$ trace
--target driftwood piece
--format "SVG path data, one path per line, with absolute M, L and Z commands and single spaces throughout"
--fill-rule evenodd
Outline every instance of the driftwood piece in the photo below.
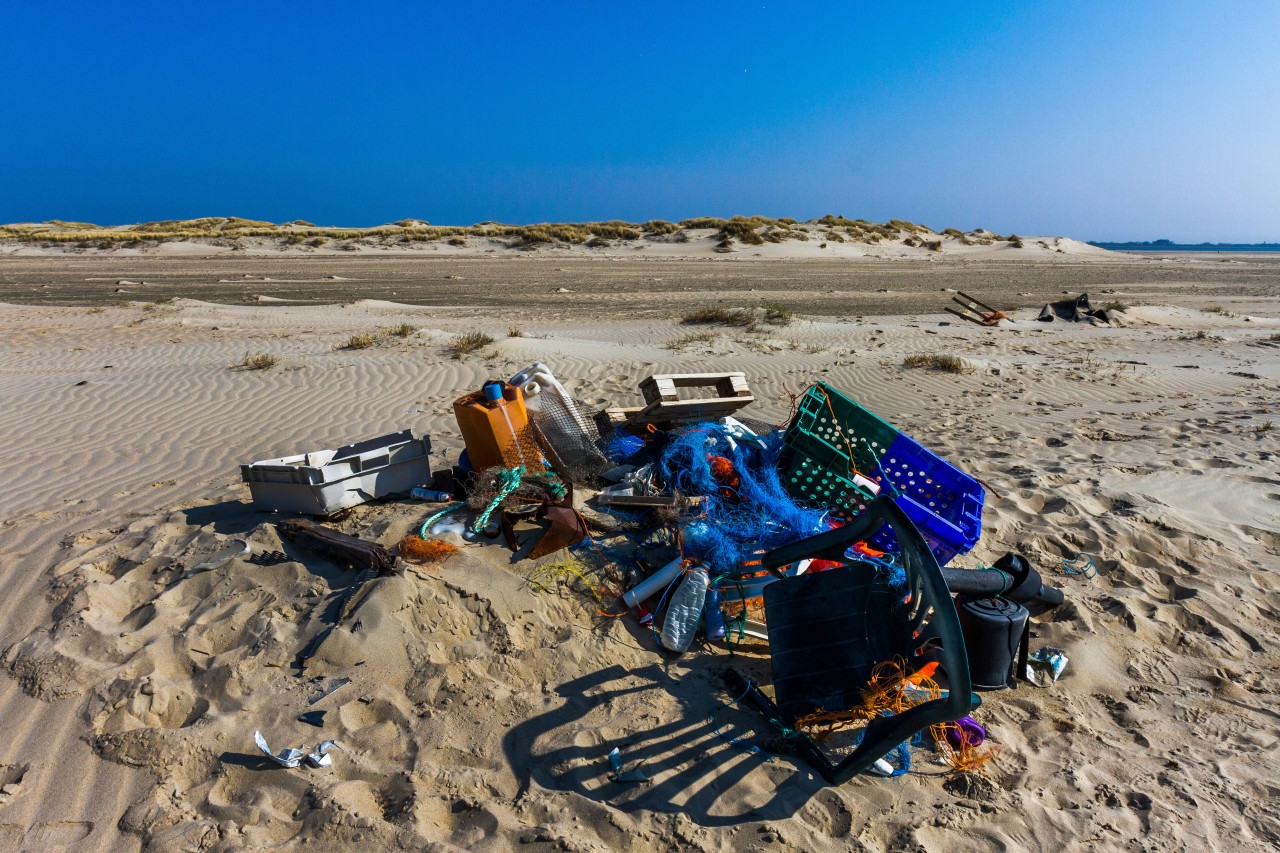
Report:
M 360 572 L 372 571 L 383 576 L 395 574 L 395 558 L 381 545 L 354 537 L 313 521 L 305 519 L 291 519 L 277 523 L 280 534 L 301 548 L 311 551 L 340 564 L 349 566 Z

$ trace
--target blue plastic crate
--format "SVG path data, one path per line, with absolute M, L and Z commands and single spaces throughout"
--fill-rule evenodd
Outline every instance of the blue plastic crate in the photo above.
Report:
M 904 434 L 900 434 L 879 460 L 884 473 L 901 495 L 896 501 L 916 525 L 927 540 L 940 565 L 944 565 L 956 556 L 971 550 L 981 536 L 981 517 L 985 491 L 979 482 Z M 891 529 L 885 527 L 870 541 L 873 546 L 886 551 L 896 550 L 896 544 Z

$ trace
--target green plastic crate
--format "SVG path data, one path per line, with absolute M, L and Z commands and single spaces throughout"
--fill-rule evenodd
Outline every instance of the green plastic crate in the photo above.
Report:
M 794 499 L 814 505 L 827 506 L 852 516 L 857 513 L 875 494 L 854 480 L 854 471 L 877 483 L 881 478 L 878 461 L 901 433 L 895 428 L 824 382 L 816 383 L 802 397 L 795 416 L 784 435 L 785 448 L 778 464 L 781 483 Z

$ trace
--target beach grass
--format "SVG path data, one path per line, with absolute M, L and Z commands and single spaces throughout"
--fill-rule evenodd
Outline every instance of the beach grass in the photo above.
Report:
M 708 331 L 706 332 L 693 333 L 674 340 L 667 344 L 667 348 L 674 351 L 681 351 L 685 348 L 694 344 L 703 343 L 708 343 L 719 337 L 716 333 Z
M 482 349 L 494 343 L 495 339 L 487 333 L 476 331 L 470 331 L 456 336 L 450 341 L 449 350 L 453 359 L 460 360 L 463 356 Z
M 278 363 L 278 358 L 272 354 L 260 352 L 258 353 L 246 353 L 241 362 L 233 367 L 238 367 L 245 370 L 257 371 L 270 369 Z
M 793 322 L 795 315 L 794 311 L 788 307 L 777 303 L 766 303 L 752 308 L 727 308 L 723 306 L 706 306 L 694 310 L 682 316 L 680 323 L 686 325 L 719 325 L 742 328 L 753 332 L 760 325 L 786 326 Z
M 909 368 L 923 368 L 952 373 L 965 373 L 966 369 L 961 358 L 949 354 L 921 353 L 907 355 L 903 361 L 903 366 Z
M 375 345 L 378 337 L 371 333 L 361 333 L 349 337 L 346 342 L 340 345 L 338 349 L 349 350 L 359 350 L 369 348 Z

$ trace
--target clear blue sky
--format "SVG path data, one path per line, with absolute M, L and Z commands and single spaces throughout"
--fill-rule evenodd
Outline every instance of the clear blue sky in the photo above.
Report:
M 932 225 L 1097 239 L 1280 240 L 1280 2 L 1159 2 L 809 3 L 801 2 L 465 3 L 391 2 L 0 2 L 0 222 L 74 219 L 108 224 L 214 215 L 366 226 L 411 216 L 451 224 L 750 214 L 910 219 Z

